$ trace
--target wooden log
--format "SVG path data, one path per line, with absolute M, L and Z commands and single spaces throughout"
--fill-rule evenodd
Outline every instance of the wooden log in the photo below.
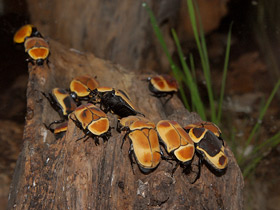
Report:
M 115 87 L 127 91 L 140 112 L 143 113 L 155 123 L 162 119 L 170 119 L 177 120 L 182 126 L 201 120 L 197 114 L 188 112 L 183 106 L 180 100 L 175 95 L 164 107 L 162 100 L 151 96 L 146 81 L 141 80 L 147 76 L 130 72 L 118 65 L 98 58 L 91 54 L 87 54 L 69 50 L 51 39 L 50 44 L 51 53 L 49 65 L 39 66 L 29 65 L 29 79 L 27 91 L 27 108 L 26 121 L 23 138 L 24 142 L 22 150 L 18 160 L 9 195 L 8 209 L 135 209 L 242 209 L 243 203 L 242 193 L 243 189 L 243 178 L 235 159 L 230 149 L 226 146 L 226 153 L 229 158 L 229 164 L 225 174 L 217 176 L 213 173 L 203 164 L 201 168 L 201 176 L 194 184 L 190 183 L 196 173 L 183 174 L 181 168 L 177 169 L 173 177 L 170 175 L 174 165 L 166 161 L 162 161 L 157 169 L 151 173 L 146 175 L 140 172 L 138 167 L 134 164 L 134 175 L 128 157 L 129 141 L 125 142 L 123 149 L 120 148 L 122 137 L 116 130 L 112 129 L 112 137 L 106 142 L 100 141 L 100 145 L 96 145 L 91 138 L 85 142 L 76 140 L 85 134 L 70 120 L 66 135 L 61 139 L 56 140 L 54 136 L 43 124 L 59 119 L 59 115 L 52 108 L 41 92 L 48 92 L 55 87 L 68 88 L 71 79 L 79 75 L 86 74 L 96 76 L 101 85 Z M 116 127 L 117 119 L 114 115 L 108 114 L 112 127 Z M 192 164 L 194 169 L 199 158 L 195 157 Z

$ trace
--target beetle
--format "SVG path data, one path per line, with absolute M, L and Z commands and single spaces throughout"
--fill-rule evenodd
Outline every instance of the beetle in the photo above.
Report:
M 185 170 L 187 166 L 189 166 L 193 158 L 195 151 L 194 143 L 186 131 L 182 128 L 180 124 L 175 121 L 169 120 L 162 120 L 157 123 L 156 128 L 160 141 L 164 146 L 167 152 L 168 153 L 174 156 L 178 161 L 176 167 L 173 169 L 172 174 L 174 173 L 178 166 L 180 164 Z
M 26 60 L 29 61 L 33 63 L 33 64 L 35 63 L 40 66 L 41 65 L 43 65 L 45 60 L 48 62 L 49 50 L 49 45 L 43 38 L 37 37 L 29 37 L 31 38 L 27 38 L 24 43 L 25 51 L 29 56 L 29 59 Z
M 55 88 L 50 92 L 52 93 L 46 94 L 43 91 L 42 93 L 48 100 L 53 108 L 58 112 L 61 118 L 61 120 L 57 121 L 55 121 L 49 125 L 60 123 L 68 119 L 68 115 L 72 112 L 77 108 L 77 106 L 75 102 L 66 90 L 61 88 Z
M 147 120 L 136 119 L 135 117 L 128 117 L 124 118 L 119 121 L 121 125 L 120 126 L 125 128 L 128 127 L 122 141 L 122 145 L 127 137 L 130 141 L 129 157 L 131 162 L 131 166 L 133 170 L 133 156 L 136 161 L 139 168 L 145 174 L 149 173 L 157 168 L 160 162 L 162 153 L 160 147 L 157 133 L 155 129 L 155 124 Z
M 47 129 L 51 131 L 55 135 L 56 139 L 61 138 L 65 133 L 67 131 L 68 123 L 66 120 L 68 120 L 68 115 L 72 112 L 77 108 L 77 106 L 75 102 L 71 97 L 67 91 L 61 88 L 54 88 L 49 94 L 45 94 L 43 91 L 42 93 L 47 99 L 50 103 L 53 108 L 57 111 L 61 118 L 60 120 L 56 120 L 51 123 L 48 125 L 44 124 Z M 54 128 L 52 128 L 52 125 L 56 124 L 60 124 L 58 123 L 63 123 Z
M 75 122 L 76 126 L 83 130 L 85 134 L 86 135 L 76 140 L 77 141 L 81 139 L 86 137 L 85 141 L 91 136 L 95 141 L 95 145 L 99 144 L 99 137 L 103 138 L 104 141 L 109 139 L 111 135 L 109 121 L 106 114 L 100 109 L 96 106 L 93 104 L 89 103 L 85 105 L 81 105 L 75 109 L 75 111 L 68 117 L 70 118 Z M 71 118 L 73 114 L 74 118 Z
M 76 101 L 84 100 L 88 100 L 90 95 L 90 91 L 96 89 L 99 85 L 98 81 L 91 77 L 87 75 L 84 75 L 76 77 L 71 81 L 70 86 L 70 94 L 72 98 Z
M 108 87 L 99 87 L 92 91 L 91 92 L 92 101 L 91 99 L 90 102 L 95 103 L 100 103 L 100 106 L 102 110 L 106 113 L 109 111 L 117 115 L 121 118 L 126 117 L 131 115 L 135 115 L 140 114 L 144 116 L 143 114 L 137 111 L 136 110 L 129 97 L 128 94 L 121 90 Z
M 117 129 L 118 132 L 124 131 L 128 131 L 129 130 L 129 126 L 133 123 L 137 121 L 142 121 L 152 126 L 153 127 L 155 127 L 155 124 L 148 119 L 148 118 L 140 116 L 130 115 L 132 116 L 125 117 L 118 120 Z
M 196 150 L 199 155 L 200 159 L 199 164 L 200 166 L 201 161 L 204 159 L 216 172 L 221 173 L 225 170 L 228 164 L 228 158 L 225 153 L 224 148 L 223 142 L 210 130 L 209 130 L 204 127 L 194 127 L 190 129 L 189 128 L 188 133 L 189 135 L 195 144 L 195 146 Z M 199 169 L 200 171 L 200 167 L 199 165 Z
M 178 92 L 179 86 L 177 82 L 172 76 L 168 75 L 157 75 L 155 76 L 146 78 L 149 83 L 149 89 L 153 94 L 153 96 L 158 97 L 164 97 L 170 95 L 170 97 L 166 100 L 165 104 L 166 103 L 173 97 L 174 93 Z
M 59 125 L 54 128 L 53 128 L 50 126 L 54 123 L 51 123 L 51 124 L 47 126 L 48 125 L 44 124 L 46 128 L 52 132 L 55 136 L 56 139 L 58 139 L 62 138 L 65 134 L 67 130 L 68 126 L 68 121 L 65 121 L 63 122 Z
M 189 130 L 194 127 L 200 128 L 201 127 L 205 128 L 211 131 L 220 139 L 222 139 L 221 136 L 222 133 L 219 127 L 215 124 L 211 122 L 207 121 L 198 121 L 200 122 L 193 123 L 188 125 L 183 128 L 188 131 Z
M 24 42 L 26 38 L 31 37 L 42 37 L 42 36 L 35 26 L 34 26 L 30 24 L 27 24 L 18 29 L 14 35 L 13 40 L 14 42 L 19 44 Z

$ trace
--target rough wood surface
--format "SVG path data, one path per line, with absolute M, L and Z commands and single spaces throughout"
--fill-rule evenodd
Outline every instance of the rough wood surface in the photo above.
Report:
M 183 174 L 180 167 L 171 178 L 171 173 L 173 165 L 163 160 L 154 172 L 147 175 L 142 174 L 136 165 L 134 166 L 135 176 L 133 173 L 128 156 L 129 142 L 125 142 L 123 149 L 120 148 L 121 140 L 121 135 L 113 129 L 112 136 L 109 141 L 96 146 L 92 138 L 85 142 L 76 140 L 85 134 L 75 126 L 73 122 L 69 120 L 69 127 L 65 137 L 56 141 L 53 134 L 44 127 L 43 123 L 49 123 L 60 118 L 40 91 L 48 92 L 55 87 L 67 88 L 72 78 L 79 75 L 86 74 L 96 76 L 102 86 L 116 87 L 127 91 L 138 108 L 143 113 L 155 123 L 161 119 L 173 119 L 184 125 L 200 120 L 196 113 L 189 113 L 175 95 L 164 108 L 161 100 L 151 96 L 146 82 L 141 80 L 148 75 L 138 75 L 130 72 L 120 66 L 98 58 L 91 54 L 84 54 L 66 49 L 60 44 L 54 41 L 50 41 L 51 56 L 49 66 L 37 67 L 29 64 L 29 79 L 27 93 L 27 108 L 26 123 L 24 133 L 24 144 L 15 171 L 9 197 L 8 209 L 135 209 L 242 209 L 243 203 L 243 177 L 232 153 L 226 145 L 226 153 L 230 159 L 225 175 L 217 176 L 202 164 L 200 179 L 194 184 L 190 183 L 195 173 Z M 117 120 L 115 116 L 109 114 L 111 125 L 115 128 Z M 197 158 L 193 160 L 194 169 Z

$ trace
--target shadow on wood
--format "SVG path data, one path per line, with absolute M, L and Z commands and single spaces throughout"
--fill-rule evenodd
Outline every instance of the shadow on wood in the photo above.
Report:
M 143 79 L 148 75 L 139 75 L 132 73 L 113 63 L 97 58 L 91 54 L 86 54 L 65 49 L 62 45 L 54 41 L 50 41 L 51 56 L 49 66 L 45 65 L 41 67 L 29 65 L 29 80 L 27 92 L 27 107 L 26 122 L 23 139 L 24 143 L 15 171 L 9 197 L 8 209 L 135 209 L 242 209 L 243 203 L 242 191 L 243 187 L 243 177 L 231 151 L 226 146 L 226 153 L 230 159 L 225 175 L 217 176 L 213 173 L 203 164 L 201 170 L 201 178 L 194 184 L 190 183 L 195 173 L 183 174 L 180 167 L 171 178 L 171 172 L 175 165 L 163 160 L 155 171 L 147 175 L 141 173 L 136 165 L 134 165 L 135 176 L 133 173 L 128 156 L 129 142 L 125 142 L 123 149 L 120 148 L 122 136 L 114 129 L 108 142 L 101 141 L 97 147 L 91 138 L 85 142 L 76 140 L 85 134 L 70 120 L 68 129 L 66 134 L 62 139 L 56 140 L 53 134 L 44 127 L 43 123 L 47 124 L 60 118 L 41 92 L 48 92 L 55 87 L 68 88 L 71 80 L 76 76 L 84 74 L 95 76 L 102 86 L 116 87 L 127 91 L 140 112 L 144 113 L 149 118 L 156 123 L 162 119 L 170 119 L 177 120 L 182 126 L 201 120 L 197 114 L 188 112 L 177 97 L 172 98 L 165 107 L 160 99 L 151 96 L 148 89 L 148 85 Z M 114 115 L 108 114 L 112 127 L 116 127 L 117 119 Z M 194 157 L 193 164 L 194 169 L 198 158 Z

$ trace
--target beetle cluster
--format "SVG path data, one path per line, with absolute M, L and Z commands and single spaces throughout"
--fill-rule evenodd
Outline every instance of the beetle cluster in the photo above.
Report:
M 47 98 L 54 109 L 58 112 L 61 117 L 61 120 L 57 120 L 45 126 L 50 130 L 59 138 L 67 131 L 67 121 L 69 118 L 74 121 L 76 125 L 84 131 L 85 135 L 86 139 L 91 136 L 95 139 L 97 145 L 100 137 L 107 141 L 110 136 L 110 130 L 111 128 L 106 113 L 110 112 L 122 118 L 132 115 L 143 115 L 135 109 L 127 93 L 121 90 L 108 87 L 99 87 L 99 83 L 96 79 L 86 75 L 82 76 L 79 76 L 73 79 L 70 84 L 69 89 L 55 88 L 48 94 L 41 93 Z M 53 128 L 53 124 L 59 124 L 59 126 Z
M 68 89 L 56 88 L 52 89 L 50 93 L 41 93 L 47 98 L 51 105 L 59 114 L 61 119 L 44 126 L 55 134 L 56 138 L 61 138 L 67 130 L 69 118 L 73 121 L 77 127 L 84 131 L 85 136 L 76 140 L 84 139 L 85 142 L 91 136 L 97 145 L 100 137 L 105 141 L 109 139 L 111 135 L 111 127 L 106 113 L 110 112 L 119 117 L 117 128 L 117 132 L 124 132 L 121 147 L 127 138 L 130 142 L 129 157 L 133 169 L 133 158 L 143 173 L 148 173 L 156 169 L 160 163 L 161 159 L 170 160 L 176 160 L 176 166 L 171 173 L 173 174 L 179 165 L 185 170 L 188 169 L 195 154 L 199 156 L 199 171 L 195 180 L 199 178 L 201 161 L 203 160 L 216 171 L 221 172 L 227 167 L 228 159 L 224 150 L 224 143 L 221 137 L 221 130 L 213 123 L 204 121 L 187 125 L 183 127 L 177 122 L 170 120 L 161 120 L 156 124 L 152 122 L 141 113 L 137 111 L 127 93 L 119 89 L 108 87 L 100 87 L 96 79 L 89 76 L 78 76 L 71 81 Z M 49 54 L 49 46 L 40 33 L 33 25 L 25 25 L 18 30 L 14 36 L 14 43 L 24 43 L 25 50 L 29 56 L 28 60 L 37 65 L 43 65 Z M 175 79 L 167 75 L 159 75 L 147 78 L 152 95 L 156 97 L 168 97 L 164 104 L 178 91 L 178 85 Z M 160 145 L 164 147 L 168 157 L 164 156 Z M 52 126 L 56 124 L 59 125 L 54 128 Z
M 36 27 L 30 24 L 28 24 L 21 27 L 21 28 L 17 30 L 13 38 L 15 44 L 20 44 L 24 43 L 25 52 L 27 53 L 29 57 L 27 60 L 29 62 L 35 63 L 38 65 L 43 65 L 44 61 L 48 61 L 49 52 L 49 45 L 45 39 L 43 37 Z
M 159 164 L 161 159 L 175 160 L 177 163 L 172 172 L 172 175 L 180 164 L 184 171 L 189 168 L 195 154 L 197 154 L 199 158 L 199 170 L 196 177 L 193 182 L 194 183 L 200 177 L 200 165 L 202 160 L 205 160 L 216 172 L 223 172 L 227 166 L 228 162 L 228 158 L 225 154 L 223 141 L 221 137 L 221 131 L 216 125 L 210 122 L 204 122 L 206 121 L 199 122 L 182 127 L 178 122 L 170 120 L 161 120 L 156 125 L 146 118 L 137 116 L 129 116 L 119 120 L 118 131 L 124 131 L 126 132 L 123 138 L 123 142 L 127 136 L 131 143 L 129 154 L 132 164 L 132 158 L 133 156 L 142 172 L 147 173 L 155 169 Z M 172 158 L 165 157 L 160 148 L 160 144 L 163 145 L 166 151 Z
M 221 130 L 214 124 L 210 122 L 199 122 L 182 127 L 179 123 L 169 120 L 162 120 L 155 124 L 138 111 L 135 108 L 127 93 L 121 90 L 108 87 L 100 87 L 98 82 L 94 78 L 87 76 L 80 76 L 73 79 L 68 90 L 55 88 L 48 94 L 42 93 L 47 97 L 54 109 L 60 113 L 62 120 L 56 121 L 47 126 L 58 138 L 67 130 L 66 118 L 74 121 L 77 126 L 84 131 L 85 135 L 77 140 L 84 138 L 86 140 L 90 137 L 94 138 L 97 145 L 99 139 L 108 140 L 111 136 L 109 121 L 106 113 L 110 112 L 119 117 L 118 123 L 116 128 L 118 132 L 124 132 L 122 140 L 122 146 L 126 138 L 130 141 L 129 157 L 133 168 L 134 159 L 138 165 L 140 170 L 144 173 L 148 173 L 156 169 L 162 159 L 171 160 L 175 160 L 177 163 L 172 172 L 173 173 L 179 165 L 185 170 L 189 167 L 195 154 L 199 155 L 199 165 L 202 159 L 218 172 L 222 171 L 226 168 L 228 161 L 226 154 L 225 156 L 223 141 L 221 137 Z M 155 83 L 151 83 L 151 81 L 160 81 L 164 80 L 166 76 L 155 76 L 156 79 L 149 78 L 149 90 L 157 97 L 164 97 L 172 94 L 176 92 L 174 83 L 167 83 L 171 80 L 164 81 L 162 85 Z M 163 145 L 169 157 L 164 156 L 160 145 Z M 53 129 L 50 127 L 57 123 L 63 123 Z M 199 177 L 200 171 L 199 171 L 195 180 Z

